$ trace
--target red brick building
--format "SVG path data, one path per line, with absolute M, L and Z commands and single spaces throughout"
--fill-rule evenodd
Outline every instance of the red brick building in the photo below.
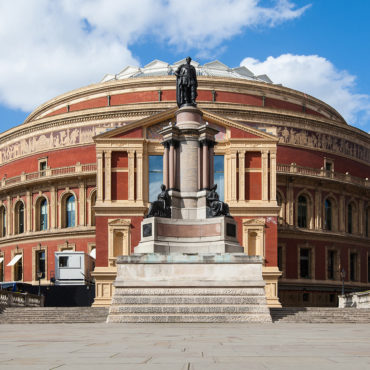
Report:
M 282 305 L 336 305 L 336 295 L 341 291 L 343 271 L 346 290 L 364 290 L 370 288 L 370 245 L 369 240 L 370 190 L 370 135 L 349 125 L 333 108 L 321 101 L 304 93 L 274 84 L 265 76 L 256 76 L 244 67 L 231 69 L 217 61 L 201 66 L 195 63 L 198 73 L 198 107 L 203 111 L 204 119 L 219 130 L 215 152 L 215 179 L 238 225 L 239 239 L 247 254 L 259 254 L 265 257 L 264 277 L 270 306 L 278 305 L 277 290 Z M 119 75 L 105 77 L 102 82 L 63 94 L 38 107 L 22 124 L 0 135 L 0 279 L 4 281 L 21 281 L 38 285 L 37 272 L 42 271 L 41 284 L 48 285 L 54 273 L 54 251 L 65 250 L 92 252 L 96 247 L 96 305 L 109 304 L 115 272 L 115 257 L 120 254 L 131 254 L 140 239 L 140 224 L 162 175 L 160 166 L 163 149 L 158 131 L 174 119 L 176 108 L 175 65 L 155 61 L 143 68 L 126 67 Z

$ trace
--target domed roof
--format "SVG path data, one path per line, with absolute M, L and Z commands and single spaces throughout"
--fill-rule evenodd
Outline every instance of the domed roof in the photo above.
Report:
M 186 58 L 171 65 L 165 62 L 158 60 L 154 60 L 142 68 L 138 67 L 130 66 L 125 67 L 121 72 L 115 75 L 111 74 L 107 74 L 100 82 L 106 82 L 116 80 L 127 79 L 131 78 L 161 76 L 174 75 L 175 70 L 182 64 L 186 62 Z M 195 68 L 198 76 L 226 77 L 258 81 L 268 83 L 273 83 L 267 75 L 263 75 L 255 76 L 250 70 L 243 66 L 241 67 L 231 68 L 224 64 L 216 60 L 202 65 L 195 61 L 190 62 Z

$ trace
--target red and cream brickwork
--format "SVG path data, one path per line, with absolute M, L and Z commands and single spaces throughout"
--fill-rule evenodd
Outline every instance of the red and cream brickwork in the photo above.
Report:
M 215 154 L 224 156 L 225 199 L 238 226 L 239 241 L 247 254 L 262 255 L 265 259 L 263 274 L 270 306 L 279 305 L 278 294 L 283 305 L 334 305 L 342 284 L 340 270 L 345 269 L 345 285 L 347 289 L 369 289 L 370 225 L 370 135 L 348 125 L 336 111 L 325 103 L 298 91 L 269 83 L 231 78 L 199 76 L 198 107 L 202 110 L 204 119 L 219 130 Z M 0 206 L 5 208 L 5 233 L 0 239 L 3 279 L 11 282 L 14 278 L 14 267 L 6 266 L 14 255 L 22 254 L 23 281 L 36 285 L 36 251 L 46 251 L 46 275 L 41 284 L 48 284 L 54 271 L 54 252 L 66 248 L 89 253 L 96 245 L 96 267 L 94 273 L 96 284 L 96 305 L 110 304 L 116 271 L 115 260 L 117 255 L 131 253 L 140 240 L 140 224 L 148 208 L 148 155 L 163 155 L 159 131 L 175 119 L 175 79 L 172 75 L 118 80 L 92 85 L 61 95 L 40 106 L 20 125 L 0 135 Z M 66 199 L 71 193 L 75 198 L 75 226 L 65 226 Z M 307 226 L 298 226 L 298 199 L 301 195 L 307 198 Z M 310 275 L 303 278 L 300 273 L 300 249 L 309 249 Z M 40 198 L 47 199 L 47 229 L 40 231 L 38 222 Z M 325 199 L 330 199 L 333 211 L 331 231 L 325 228 Z M 17 202 L 24 204 L 24 232 L 17 233 Z M 333 276 L 328 276 L 328 255 L 332 249 L 335 253 Z M 352 208 L 352 226 L 348 231 L 348 205 Z M 356 271 L 351 273 L 350 259 L 355 255 Z M 41 170 L 40 163 L 46 161 L 46 166 Z

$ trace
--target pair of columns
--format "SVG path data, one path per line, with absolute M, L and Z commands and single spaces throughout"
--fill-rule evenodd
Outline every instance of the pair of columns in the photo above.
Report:
M 198 190 L 204 189 L 208 189 L 213 185 L 214 171 L 214 142 L 207 140 L 203 140 L 199 142 L 198 151 L 198 161 L 197 165 L 198 169 L 197 173 L 198 177 Z M 163 181 L 167 188 L 181 190 L 179 184 L 178 166 L 179 160 L 179 142 L 172 139 L 163 143 L 164 147 L 163 166 Z
M 179 145 L 178 141 L 172 139 L 163 143 L 164 147 L 163 166 L 163 182 L 167 189 L 178 189 L 178 173 L 177 175 L 178 167 L 178 149 Z
M 198 190 L 205 189 L 209 189 L 213 186 L 214 178 L 214 142 L 210 140 L 203 140 L 199 142 L 198 153 Z

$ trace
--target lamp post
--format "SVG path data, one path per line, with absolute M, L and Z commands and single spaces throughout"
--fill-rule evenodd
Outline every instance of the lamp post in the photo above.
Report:
M 344 286 L 344 281 L 346 274 L 345 270 L 344 269 L 343 267 L 342 270 L 341 269 L 340 273 L 342 280 L 342 295 L 343 297 L 345 293 Z
M 38 296 L 41 296 L 41 290 L 40 283 L 41 285 L 41 280 L 43 273 L 39 271 L 37 273 L 38 283 L 39 281 L 38 290 Z

